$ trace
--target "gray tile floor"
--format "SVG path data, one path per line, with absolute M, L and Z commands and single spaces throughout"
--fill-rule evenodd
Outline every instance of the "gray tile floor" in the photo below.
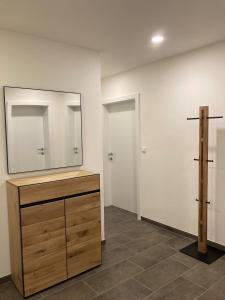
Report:
M 105 209 L 105 217 L 106 243 L 103 247 L 103 261 L 101 266 L 49 289 L 30 298 L 32 300 L 40 299 L 51 300 L 88 300 L 92 299 L 97 300 L 135 300 L 139 299 L 152 300 L 158 299 L 175 300 L 190 300 L 194 299 L 205 300 L 225 300 L 225 257 L 221 258 L 213 264 L 209 266 L 199 262 L 179 252 L 179 249 L 191 243 L 191 240 L 182 236 L 145 222 L 137 221 L 135 215 L 112 206 Z M 0 300 L 18 300 L 22 299 L 11 282 L 0 285 Z

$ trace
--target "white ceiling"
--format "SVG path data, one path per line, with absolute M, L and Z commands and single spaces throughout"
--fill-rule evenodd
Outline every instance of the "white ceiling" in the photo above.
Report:
M 108 76 L 166 57 L 193 49 L 225 39 L 225 0 L 0 0 L 0 27 L 68 43 L 101 51 L 102 67 L 103 76 Z M 152 47 L 149 41 L 153 33 L 164 33 L 166 40 L 162 47 Z

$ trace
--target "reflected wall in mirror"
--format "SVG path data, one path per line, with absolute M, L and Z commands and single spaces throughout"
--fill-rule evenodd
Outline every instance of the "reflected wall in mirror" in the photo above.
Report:
M 78 93 L 53 91 L 11 87 L 4 87 L 5 112 L 8 166 L 8 174 L 32 171 L 82 165 L 83 156 L 82 143 L 82 126 L 81 103 L 81 95 Z

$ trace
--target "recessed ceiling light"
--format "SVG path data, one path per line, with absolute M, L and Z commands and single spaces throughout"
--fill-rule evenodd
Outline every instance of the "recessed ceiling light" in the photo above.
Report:
M 151 39 L 152 43 L 155 44 L 160 44 L 164 41 L 164 37 L 161 35 L 154 35 Z

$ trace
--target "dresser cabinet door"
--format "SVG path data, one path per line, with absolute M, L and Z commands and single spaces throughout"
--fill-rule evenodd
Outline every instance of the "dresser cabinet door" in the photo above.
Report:
M 94 193 L 78 197 L 70 198 L 65 200 L 66 218 L 66 226 L 67 248 L 67 255 L 68 277 L 71 277 L 87 270 L 100 264 L 101 264 L 101 231 L 100 224 L 101 226 L 100 207 L 100 193 Z
M 22 239 L 24 284 L 25 296 L 28 296 L 34 293 L 49 287 L 62 281 L 67 278 L 66 259 L 66 248 L 65 225 L 65 217 L 64 200 L 61 200 L 50 203 L 23 208 L 21 210 Z

